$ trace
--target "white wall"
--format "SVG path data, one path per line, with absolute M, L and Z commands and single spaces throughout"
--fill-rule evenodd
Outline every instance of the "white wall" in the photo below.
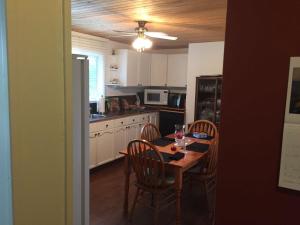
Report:
M 194 121 L 195 99 L 196 77 L 203 75 L 221 75 L 223 72 L 223 64 L 224 46 L 224 42 L 208 42 L 206 43 L 195 43 L 189 44 L 188 55 L 188 60 L 187 83 L 187 88 L 186 111 L 186 123 L 190 123 Z

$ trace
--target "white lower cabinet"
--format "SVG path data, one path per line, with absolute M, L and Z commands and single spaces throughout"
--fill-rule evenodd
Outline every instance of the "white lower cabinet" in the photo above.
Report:
M 130 124 L 132 125 L 128 125 L 126 128 L 126 140 L 127 144 L 131 141 L 135 139 L 136 139 L 137 133 L 136 126 L 137 128 L 136 124 Z
M 153 112 L 155 113 L 150 113 L 149 116 L 149 122 L 155 125 L 159 128 L 159 113 L 157 112 Z
M 90 132 L 89 138 L 90 146 L 89 145 L 90 149 L 89 154 L 90 164 L 90 168 L 93 168 L 97 166 L 97 137 L 98 133 L 96 132 Z
M 97 141 L 97 165 L 99 165 L 110 161 L 114 159 L 114 133 L 112 129 L 110 130 L 101 131 Z
M 122 155 L 118 153 L 123 150 L 127 147 L 126 133 L 126 126 L 121 127 L 115 128 L 114 133 L 114 145 L 115 143 L 114 150 L 114 154 L 115 158 L 119 158 L 123 156 Z
M 135 139 L 140 139 L 141 130 L 144 125 L 148 122 L 154 123 L 157 127 L 159 124 L 158 113 L 151 113 L 147 114 L 141 114 L 141 115 L 125 117 L 120 119 L 98 122 L 90 124 L 90 136 L 89 134 L 90 142 L 90 169 L 116 159 L 122 157 L 122 155 L 118 153 L 126 148 L 129 142 Z

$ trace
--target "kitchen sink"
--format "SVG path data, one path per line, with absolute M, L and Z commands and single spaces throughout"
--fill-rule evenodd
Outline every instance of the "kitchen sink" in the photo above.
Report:
M 90 118 L 93 119 L 102 118 L 107 117 L 105 115 L 101 114 L 90 114 Z

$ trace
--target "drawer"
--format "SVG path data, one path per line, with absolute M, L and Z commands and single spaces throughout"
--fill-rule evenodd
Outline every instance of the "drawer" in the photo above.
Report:
M 92 132 L 96 132 L 101 130 L 112 129 L 114 125 L 113 120 L 110 120 L 106 121 L 91 123 L 90 126 L 90 130 L 88 131 Z
M 137 116 L 133 116 L 127 117 L 127 124 L 132 124 L 139 123 L 141 119 L 140 116 L 141 115 L 135 115 Z
M 141 115 L 140 116 L 140 122 L 145 123 L 147 123 L 149 120 L 149 114 L 143 114 Z
M 120 127 L 124 126 L 128 124 L 128 120 L 127 117 L 123 117 L 125 118 L 115 119 L 114 122 L 114 127 Z

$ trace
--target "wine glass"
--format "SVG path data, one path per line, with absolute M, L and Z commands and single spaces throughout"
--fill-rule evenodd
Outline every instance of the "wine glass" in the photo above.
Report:
M 186 153 L 185 136 L 185 125 L 177 124 L 175 126 L 175 142 L 178 144 L 176 145 L 183 148 L 183 152 Z

